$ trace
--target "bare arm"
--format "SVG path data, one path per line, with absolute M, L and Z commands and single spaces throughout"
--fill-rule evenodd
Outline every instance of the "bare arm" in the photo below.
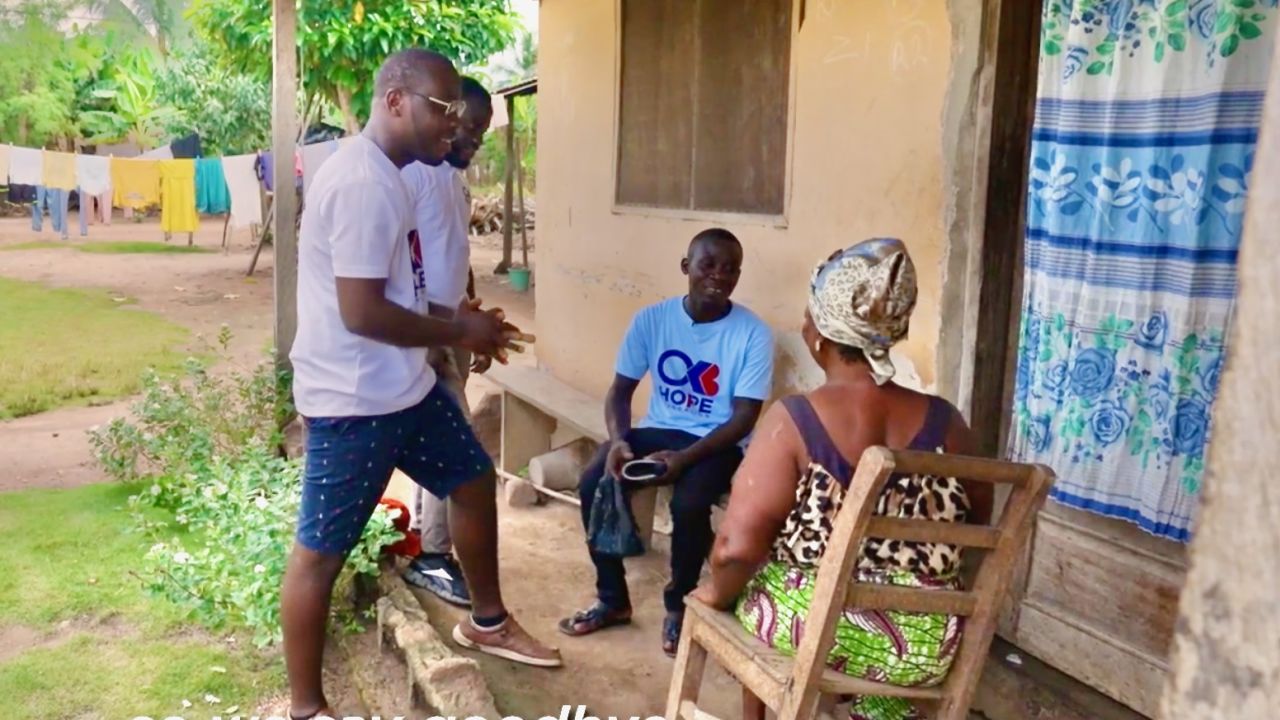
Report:
M 969 523 L 983 525 L 990 523 L 994 504 L 994 488 L 991 484 L 960 480 L 972 506 L 968 518 Z M 954 411 L 947 432 L 945 446 L 950 454 L 974 455 L 976 451 L 976 439 L 960 412 Z
M 773 545 L 794 505 L 803 448 L 798 432 L 784 407 L 778 402 L 766 413 L 735 477 L 728 507 L 710 555 L 711 580 L 696 591 L 695 597 L 715 608 L 728 609 L 769 555 Z
M 732 447 L 738 443 L 750 433 L 760 416 L 763 402 L 759 400 L 737 397 L 732 398 L 732 413 L 730 418 L 693 444 L 681 451 L 662 451 L 651 456 L 667 463 L 668 469 L 665 481 L 674 482 L 685 469 L 716 453 Z
M 605 402 L 605 417 L 610 440 L 616 442 L 622 440 L 631 429 L 632 421 L 632 401 L 636 390 L 639 384 L 638 380 L 616 373 L 614 379 L 608 391 Z
M 531 341 L 531 337 L 523 335 L 518 329 L 504 321 L 500 310 L 480 312 L 463 308 L 450 320 L 423 316 L 388 300 L 385 295 L 386 279 L 362 279 L 337 277 L 336 286 L 340 315 L 347 330 L 361 337 L 399 347 L 425 347 L 458 346 L 480 353 L 502 356 L 499 351 L 503 349 L 521 350 L 514 341 Z

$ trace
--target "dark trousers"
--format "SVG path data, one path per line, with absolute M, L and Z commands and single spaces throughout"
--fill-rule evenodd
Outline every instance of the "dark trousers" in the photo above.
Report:
M 741 449 L 734 447 L 719 452 L 688 468 L 676 481 L 670 506 L 673 528 L 671 540 L 671 578 L 664 590 L 664 605 L 669 612 L 683 612 L 685 596 L 697 586 L 702 567 L 714 538 L 710 522 L 711 508 L 730 487 L 733 475 L 742 459 Z M 631 608 L 623 559 L 590 553 L 597 572 L 597 591 L 599 600 L 613 609 Z M 636 458 L 641 458 L 660 450 L 682 450 L 700 439 L 696 436 L 682 431 L 646 428 L 632 430 L 625 436 Z M 603 475 L 609 444 L 605 442 L 581 478 L 579 487 L 584 527 L 589 526 L 591 508 L 597 485 Z

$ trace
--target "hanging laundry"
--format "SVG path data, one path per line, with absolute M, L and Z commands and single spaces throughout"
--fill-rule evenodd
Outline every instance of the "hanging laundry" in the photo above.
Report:
M 161 228 L 165 233 L 182 232 L 194 232 L 198 227 L 198 216 L 196 210 L 195 187 L 195 161 L 190 159 L 161 160 L 159 164 L 161 192 Z
M 327 141 L 303 146 L 300 152 L 301 156 L 303 173 L 303 189 L 309 188 L 316 172 L 323 164 L 338 148 L 338 143 L 334 141 Z
M 88 217 L 104 224 L 110 224 L 112 205 L 110 158 L 90 155 L 77 155 L 76 160 L 76 169 L 80 195 L 80 214 L 82 218 Z
M 221 158 L 203 158 L 195 161 L 196 167 L 195 181 L 196 193 L 196 207 L 199 212 L 209 214 L 227 214 L 232 206 Z
M 174 158 L 172 147 L 170 145 L 166 145 L 146 152 L 138 156 L 140 159 L 155 160 L 165 160 Z
M 0 179 L 7 181 L 9 169 L 10 145 L 4 144 L 0 146 Z
M 8 186 L 8 202 L 15 204 L 33 203 L 36 199 L 36 186 L 32 185 L 16 184 L 11 182 Z
M 111 187 L 110 158 L 88 155 L 76 155 L 75 160 L 76 182 L 82 193 L 96 196 L 108 191 Z
M 69 191 L 75 189 L 77 185 L 76 176 L 76 163 L 75 154 L 45 150 L 43 154 L 42 183 L 47 188 Z
M 110 158 L 111 177 L 115 205 L 130 209 L 141 209 L 160 202 L 160 168 L 159 161 L 153 160 Z
M 13 146 L 10 155 L 9 180 L 11 184 L 37 186 L 43 184 L 43 155 L 42 150 Z
M 258 177 L 269 192 L 274 192 L 274 158 L 272 152 L 264 152 L 259 155 L 257 167 Z M 295 152 L 294 165 L 296 182 L 298 187 L 302 187 L 303 177 L 303 166 L 300 152 Z
M 169 143 L 173 158 L 178 159 L 194 159 L 202 156 L 202 150 L 201 141 L 199 135 L 194 133 Z
M 255 168 L 259 159 L 256 154 L 222 157 L 223 172 L 230 200 L 231 224 L 238 228 L 262 223 L 262 208 L 261 187 Z

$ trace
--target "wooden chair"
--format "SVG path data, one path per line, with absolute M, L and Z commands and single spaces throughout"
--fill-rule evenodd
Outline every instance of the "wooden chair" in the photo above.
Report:
M 712 717 L 695 705 L 708 654 L 743 685 L 745 716 L 763 715 L 763 705 L 775 711 L 778 720 L 807 720 L 816 716 L 821 699 L 849 695 L 906 697 L 939 720 L 965 719 L 995 631 L 999 607 L 1028 538 L 1033 518 L 1044 501 L 1054 477 L 1050 468 L 927 452 L 894 452 L 879 446 L 866 450 L 852 479 L 819 569 L 806 631 L 794 657 L 784 656 L 745 632 L 733 614 L 718 611 L 689 599 L 665 715 L 670 720 L 707 720 Z M 901 687 L 859 679 L 828 669 L 825 662 L 833 646 L 836 622 L 845 607 L 952 614 L 967 617 L 956 659 L 945 681 L 937 687 Z M 1008 487 L 1010 493 L 994 527 L 874 517 L 875 500 L 893 473 L 950 477 Z M 970 571 L 975 560 L 982 560 L 965 591 L 930 590 L 850 582 L 865 537 L 951 544 L 965 548 L 965 567 Z

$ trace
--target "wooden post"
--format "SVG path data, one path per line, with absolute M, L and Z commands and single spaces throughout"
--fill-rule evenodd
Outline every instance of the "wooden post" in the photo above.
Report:
M 288 358 L 297 329 L 296 307 L 297 251 L 296 221 L 297 207 L 295 168 L 294 160 L 298 135 L 297 98 L 297 12 L 295 0 L 273 0 L 273 99 L 272 104 L 274 215 L 272 230 L 274 254 L 275 341 L 277 367 L 289 367 Z
M 522 267 L 529 269 L 527 230 L 527 218 L 524 195 L 523 176 L 522 149 L 517 138 L 516 147 L 516 174 L 520 221 L 521 225 L 522 255 Z
M 508 117 L 506 129 L 507 150 L 506 154 L 504 211 L 503 224 L 503 257 L 496 269 L 494 274 L 506 274 L 512 263 L 513 247 L 513 231 L 512 227 L 513 209 L 514 175 L 515 163 L 519 161 L 515 156 L 515 100 L 513 95 L 507 95 L 505 99 Z
M 1273 718 L 1280 703 L 1280 643 L 1276 642 L 1280 611 L 1275 592 L 1280 588 L 1280 565 L 1275 561 L 1280 542 L 1280 493 L 1275 490 L 1275 452 L 1266 450 L 1280 433 L 1280 382 L 1273 339 L 1280 316 L 1280 255 L 1273 250 L 1275 230 L 1280 224 L 1280 71 L 1280 47 L 1278 43 L 1251 182 L 1244 233 L 1238 261 L 1239 292 L 1221 391 L 1213 412 L 1214 423 L 1200 517 L 1189 553 L 1189 572 L 1183 592 L 1171 660 L 1172 675 L 1165 694 L 1163 719 Z

